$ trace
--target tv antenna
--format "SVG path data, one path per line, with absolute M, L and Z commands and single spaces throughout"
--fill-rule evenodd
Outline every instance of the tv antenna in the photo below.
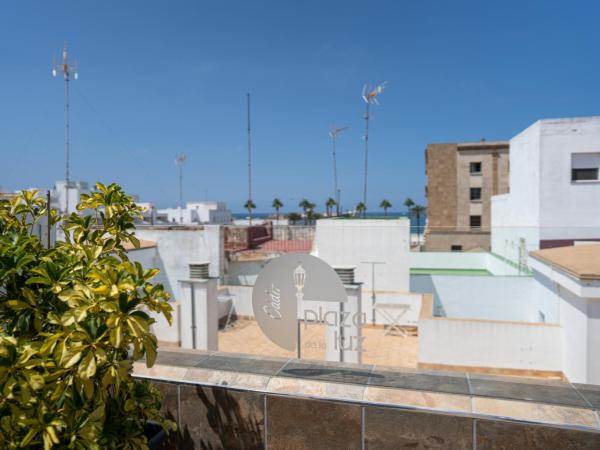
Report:
M 385 88 L 387 81 L 385 81 L 373 88 L 365 84 L 362 90 L 362 98 L 366 104 L 365 121 L 364 153 L 364 175 L 363 198 L 363 204 L 367 207 L 367 188 L 368 166 L 368 144 L 369 122 L 369 108 L 371 104 L 380 105 L 376 97 L 381 94 Z M 366 215 L 366 207 L 363 214 Z
M 183 185 L 182 181 L 183 177 L 183 166 L 188 156 L 184 153 L 182 153 L 176 157 L 175 162 L 178 167 L 179 171 L 179 221 L 180 225 L 183 224 Z
M 248 202 L 251 203 L 252 201 L 252 150 L 251 127 L 250 102 L 250 93 L 247 93 L 247 155 L 248 159 L 247 163 L 248 167 Z M 252 208 L 249 208 L 249 224 L 252 225 Z
M 334 198 L 336 201 L 336 215 L 340 216 L 339 215 L 340 209 L 340 195 L 338 187 L 337 171 L 336 148 L 336 142 L 337 138 L 341 133 L 350 127 L 345 127 L 337 128 L 333 128 L 329 131 L 329 135 L 332 140 L 333 171 L 334 179 Z
M 53 77 L 57 77 L 59 73 L 63 73 L 64 85 L 64 116 L 65 126 L 64 137 L 65 159 L 65 177 L 66 203 L 65 212 L 69 214 L 69 199 L 70 177 L 70 130 L 69 97 L 69 82 L 72 76 L 74 80 L 78 80 L 78 65 L 76 61 L 74 65 L 71 65 L 68 59 L 68 54 L 67 45 L 65 41 L 62 53 L 62 62 L 57 64 L 53 57 L 52 73 Z

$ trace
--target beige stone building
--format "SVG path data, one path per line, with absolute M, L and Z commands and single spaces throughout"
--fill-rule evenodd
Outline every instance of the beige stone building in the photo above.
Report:
M 473 143 L 429 144 L 425 150 L 427 182 L 426 193 L 428 200 L 428 220 L 425 235 L 425 251 L 464 251 L 480 249 L 490 250 L 491 204 L 491 196 L 508 192 L 509 156 L 509 143 L 502 141 L 490 142 L 482 141 Z

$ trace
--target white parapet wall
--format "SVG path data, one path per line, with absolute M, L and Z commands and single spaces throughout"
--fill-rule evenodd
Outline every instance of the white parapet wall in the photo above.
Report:
M 446 366 L 472 368 L 551 372 L 558 374 L 562 373 L 562 328 L 556 324 L 537 324 L 518 322 L 437 317 L 431 315 L 431 297 L 429 297 L 422 312 L 419 325 L 419 341 L 418 362 L 421 367 L 442 367 Z
M 500 256 L 489 252 L 410 252 L 410 269 L 427 270 L 484 270 L 493 275 L 524 275 L 528 273 L 521 268 Z

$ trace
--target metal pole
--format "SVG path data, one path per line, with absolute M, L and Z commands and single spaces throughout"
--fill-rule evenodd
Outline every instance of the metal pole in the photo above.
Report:
M 374 325 L 376 320 L 375 307 L 376 300 L 375 279 L 375 268 L 374 270 L 376 264 L 382 265 L 387 264 L 384 262 L 368 261 L 364 261 L 360 263 L 367 264 L 371 264 L 372 270 L 372 283 L 371 281 L 372 286 L 371 299 L 372 303 L 371 307 L 372 311 L 372 324 Z
M 195 306 L 194 285 L 193 283 L 190 283 L 191 295 L 191 305 L 192 323 L 191 327 L 192 333 L 192 343 L 193 349 L 196 349 L 196 321 Z
M 363 201 L 364 206 L 365 204 L 365 209 L 363 213 L 363 218 L 366 214 L 367 198 L 367 185 L 368 163 L 368 143 L 369 121 L 369 107 L 370 103 L 366 101 L 365 125 L 365 135 L 364 158 L 364 178 Z
M 334 198 L 336 201 L 336 215 L 339 215 L 339 200 L 337 195 L 338 191 L 337 171 L 336 154 L 336 139 L 337 135 L 334 134 L 332 137 L 333 160 L 334 185 Z
M 65 88 L 64 94 L 65 100 L 65 147 L 66 169 L 66 209 L 67 215 L 69 212 L 69 199 L 70 177 L 70 169 L 69 165 L 70 151 L 69 147 L 70 145 L 70 134 L 69 111 L 69 71 L 66 67 L 64 72 Z M 65 56 L 65 67 L 67 63 Z M 65 49 L 65 55 L 66 53 L 66 47 Z
M 50 207 L 51 199 L 51 194 L 49 189 L 47 192 L 47 245 L 48 249 L 50 248 L 51 244 L 51 211 Z
M 301 324 L 300 319 L 297 319 L 297 359 L 301 359 Z
M 179 164 L 179 210 L 180 216 L 179 221 L 181 226 L 183 223 L 183 205 L 182 184 L 182 165 L 184 164 Z
M 340 362 L 344 362 L 344 342 L 345 336 L 344 331 L 344 327 L 341 322 L 343 321 L 341 320 L 340 319 L 339 334 L 340 356 Z M 344 314 L 344 303 L 340 301 L 339 305 L 340 313 L 340 318 L 344 317 L 343 312 Z
M 250 93 L 247 93 L 247 136 L 248 158 L 248 200 L 251 201 L 252 199 L 252 181 L 251 158 L 252 155 L 251 150 L 251 128 L 250 105 Z M 252 223 L 252 208 L 248 208 L 249 214 L 249 220 L 250 226 Z

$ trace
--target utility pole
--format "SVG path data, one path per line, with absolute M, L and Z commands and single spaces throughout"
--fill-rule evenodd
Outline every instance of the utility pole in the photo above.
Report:
M 65 160 L 65 179 L 66 205 L 65 212 L 69 213 L 69 200 L 70 178 L 70 128 L 69 105 L 69 83 L 72 74 L 74 80 L 78 80 L 78 68 L 76 62 L 74 66 L 69 63 L 67 46 L 66 41 L 62 53 L 62 62 L 60 63 L 53 62 L 52 73 L 53 77 L 57 76 L 59 72 L 63 74 L 64 82 L 64 117 L 65 125 L 64 138 Z
M 332 140 L 333 169 L 334 181 L 334 198 L 336 202 L 336 216 L 339 216 L 340 208 L 340 202 L 338 185 L 337 172 L 336 146 L 336 141 L 338 136 L 349 127 L 343 127 L 341 128 L 332 128 L 329 133 Z
M 178 167 L 179 171 L 179 222 L 181 226 L 183 223 L 183 181 L 182 183 L 183 177 L 183 172 L 182 174 L 183 165 L 187 158 L 187 154 L 183 153 L 176 157 L 175 163 Z
M 247 138 L 248 168 L 248 202 L 252 202 L 252 151 L 251 128 L 250 103 L 250 93 L 247 93 Z M 252 208 L 248 208 L 249 214 L 249 222 L 252 226 Z

